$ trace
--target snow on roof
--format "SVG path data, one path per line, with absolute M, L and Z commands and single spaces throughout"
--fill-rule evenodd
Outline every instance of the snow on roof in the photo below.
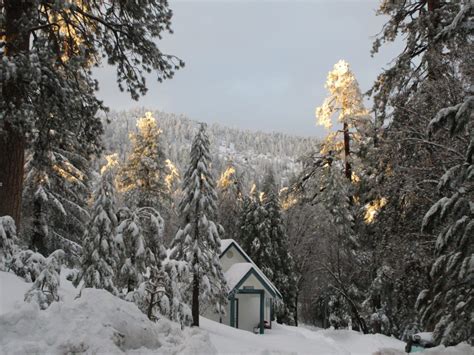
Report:
M 235 287 L 239 282 L 253 267 L 254 266 L 250 263 L 234 263 L 224 274 L 225 278 L 227 282 L 227 284 L 230 290 L 233 290 Z
M 282 295 L 276 287 L 266 276 L 260 269 L 245 252 L 235 240 L 231 239 L 222 239 L 221 242 L 221 257 L 225 251 L 229 248 L 231 244 L 235 244 L 234 245 L 249 263 L 238 263 L 233 265 L 242 264 L 252 264 L 253 268 L 257 273 L 269 286 L 281 299 Z M 231 291 L 240 280 L 238 280 L 234 285 L 234 287 L 231 287 L 229 281 L 228 282 Z M 231 267 L 228 271 L 232 270 L 232 265 Z M 246 275 L 243 273 L 242 277 Z
M 229 246 L 235 240 L 231 239 L 221 239 L 221 247 L 220 251 L 221 255 Z

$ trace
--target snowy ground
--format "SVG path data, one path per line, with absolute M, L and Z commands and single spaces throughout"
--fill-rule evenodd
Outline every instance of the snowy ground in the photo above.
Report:
M 342 330 L 322 330 L 316 331 L 300 327 L 295 327 L 280 325 L 273 323 L 273 329 L 267 331 L 263 336 L 232 328 L 201 318 L 201 327 L 209 332 L 211 340 L 217 349 L 219 353 L 246 354 L 324 354 L 330 355 L 334 354 L 361 355 L 371 354 L 383 348 L 390 348 L 394 350 L 394 354 L 403 353 L 404 343 L 395 339 L 380 335 L 362 335 L 354 331 Z
M 257 354 L 261 355 L 280 354 L 346 354 L 350 355 L 369 354 L 399 355 L 403 354 L 404 343 L 382 335 L 363 335 L 353 331 L 343 330 L 319 330 L 278 325 L 274 323 L 274 329 L 266 331 L 265 335 L 256 335 L 201 318 L 201 329 L 188 328 L 183 331 L 177 324 L 164 320 L 154 323 L 150 322 L 133 304 L 119 299 L 102 290 L 88 289 L 84 290 L 80 298 L 76 298 L 78 292 L 65 277 L 66 271 L 61 274 L 61 290 L 62 301 L 54 304 L 43 312 L 32 304 L 24 304 L 23 299 L 24 292 L 31 286 L 11 273 L 0 272 L 0 354 L 64 354 L 68 353 L 83 354 L 207 354 Z M 444 350 L 443 347 L 422 353 L 429 355 L 474 355 L 473 349 L 462 343 L 458 347 Z

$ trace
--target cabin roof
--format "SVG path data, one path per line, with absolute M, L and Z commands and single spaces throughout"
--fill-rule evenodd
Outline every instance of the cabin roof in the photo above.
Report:
M 234 246 L 247 262 L 248 263 L 237 263 L 231 266 L 225 274 L 226 279 L 229 287 L 231 291 L 235 288 L 242 279 L 253 269 L 256 274 L 261 280 L 262 278 L 263 283 L 267 284 L 269 289 L 280 298 L 282 298 L 282 295 L 276 287 L 266 276 L 261 270 L 251 259 L 234 239 L 222 239 L 221 242 L 221 252 L 220 256 L 221 258 L 232 245 Z M 235 270 L 228 276 L 231 277 L 232 282 L 231 283 L 227 277 L 227 275 L 231 270 Z M 235 279 L 239 277 L 241 278 L 233 283 Z M 243 270 L 247 270 L 244 273 Z

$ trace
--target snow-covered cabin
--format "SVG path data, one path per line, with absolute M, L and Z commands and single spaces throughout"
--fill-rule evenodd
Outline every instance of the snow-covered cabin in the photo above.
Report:
M 276 302 L 282 299 L 282 295 L 273 284 L 250 258 L 235 240 L 230 239 L 221 240 L 221 246 L 220 261 L 229 290 L 227 307 L 225 316 L 221 316 L 208 310 L 203 315 L 207 318 L 237 328 L 254 332 L 264 333 L 264 323 L 271 327 L 271 321 L 273 317 L 273 309 Z

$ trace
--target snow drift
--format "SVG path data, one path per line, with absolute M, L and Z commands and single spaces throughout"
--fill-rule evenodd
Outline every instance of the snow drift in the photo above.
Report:
M 23 291 L 21 284 L 28 285 L 14 275 L 0 272 L 0 282 L 2 289 L 0 302 L 2 311 L 8 311 L 9 306 L 15 306 L 16 310 L 7 312 L 0 317 L 0 354 L 43 354 L 94 353 L 108 354 L 131 353 L 145 354 L 149 353 L 172 354 L 213 354 L 217 351 L 211 344 L 207 333 L 199 329 L 181 329 L 179 325 L 165 319 L 160 320 L 156 323 L 150 321 L 133 303 L 122 300 L 103 290 L 95 289 L 84 289 L 80 298 L 72 299 L 67 297 L 61 302 L 55 302 L 47 310 L 40 310 L 36 303 L 15 303 L 3 296 L 13 290 Z

